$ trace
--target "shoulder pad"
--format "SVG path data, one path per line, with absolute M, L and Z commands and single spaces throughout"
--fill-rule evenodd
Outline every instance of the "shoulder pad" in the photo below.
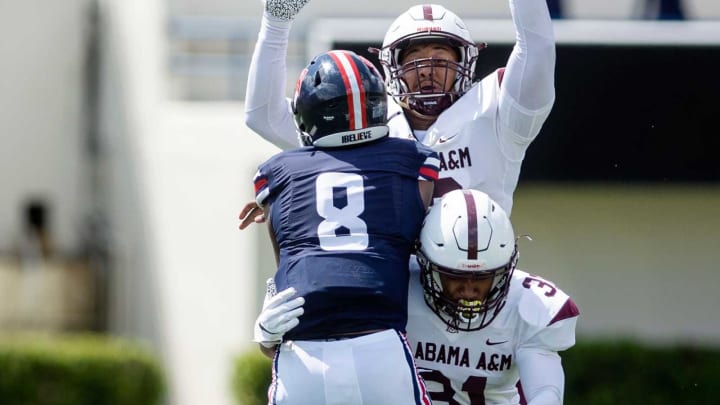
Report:
M 538 276 L 523 271 L 515 270 L 512 282 L 514 286 L 513 288 L 518 296 L 518 311 L 523 320 L 530 325 L 536 327 L 545 327 L 561 320 L 573 317 L 579 315 L 579 310 L 570 297 L 564 292 L 558 288 L 550 281 Z

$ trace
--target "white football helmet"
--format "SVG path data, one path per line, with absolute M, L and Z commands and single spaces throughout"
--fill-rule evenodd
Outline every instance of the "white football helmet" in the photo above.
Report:
M 426 304 L 453 330 L 471 331 L 480 329 L 491 323 L 504 305 L 509 287 L 511 275 L 517 264 L 518 254 L 514 232 L 508 217 L 502 208 L 483 192 L 466 189 L 448 192 L 432 206 L 426 216 L 420 235 L 420 242 L 417 257 L 421 270 L 421 276 Z M 445 295 L 440 278 L 441 273 L 454 277 L 476 279 L 493 279 L 491 288 L 483 300 L 458 302 Z
M 461 96 L 472 86 L 475 73 L 475 66 L 479 50 L 485 47 L 484 43 L 479 47 L 475 45 L 465 24 L 457 15 L 442 6 L 441 5 L 417 5 L 410 8 L 393 22 L 386 34 L 379 55 L 379 59 L 384 71 L 389 93 L 402 103 L 420 114 L 434 116 L 439 114 Z M 440 65 L 456 71 L 455 82 L 450 92 L 432 93 L 423 91 L 411 92 L 404 78 L 410 74 L 417 74 L 420 67 L 433 66 L 434 61 L 430 58 L 415 60 L 400 66 L 401 52 L 409 46 L 418 42 L 449 44 L 456 49 L 459 57 L 459 62 L 440 60 Z

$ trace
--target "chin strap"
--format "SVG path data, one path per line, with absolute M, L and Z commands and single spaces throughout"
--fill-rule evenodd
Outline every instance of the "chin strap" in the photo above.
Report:
M 403 98 L 402 100 L 398 101 L 398 103 L 402 108 L 406 114 L 409 114 L 412 122 L 416 123 L 420 123 L 422 125 L 413 125 L 414 129 L 425 130 L 436 121 L 439 115 L 430 115 L 424 114 L 412 108 L 407 102 L 407 98 Z

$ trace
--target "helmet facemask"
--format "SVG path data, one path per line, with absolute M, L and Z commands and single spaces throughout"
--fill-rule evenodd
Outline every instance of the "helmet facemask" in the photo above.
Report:
M 447 326 L 449 331 L 475 331 L 486 327 L 496 318 L 500 311 L 504 307 L 510 284 L 510 280 L 518 259 L 517 249 L 516 247 L 510 261 L 507 265 L 495 269 L 470 272 L 466 270 L 455 270 L 442 267 L 432 263 L 418 250 L 417 259 L 421 269 L 421 279 L 426 303 Z M 463 279 L 485 279 L 492 278 L 492 285 L 483 299 L 469 301 L 464 299 L 456 300 L 446 295 L 441 278 L 441 274 Z
M 388 91 L 398 102 L 413 111 L 426 116 L 437 116 L 469 90 L 473 83 L 476 63 L 479 51 L 486 46 L 483 42 L 479 47 L 475 45 L 464 23 L 453 13 L 438 5 L 421 5 L 414 6 L 397 18 L 388 31 L 379 52 L 379 59 L 384 70 Z M 455 73 L 455 80 L 450 87 L 447 82 L 441 80 L 444 86 L 442 91 L 410 91 L 406 79 L 409 75 L 417 75 L 420 66 L 446 67 Z M 417 43 L 431 43 L 447 45 L 453 48 L 457 56 L 457 61 L 426 58 L 407 62 L 401 65 L 402 52 Z
M 467 73 L 459 63 L 446 59 L 422 58 L 412 60 L 402 65 L 396 72 L 392 80 L 397 80 L 401 89 L 397 94 L 400 102 L 412 110 L 427 116 L 437 116 L 457 100 L 461 94 L 456 89 L 460 86 L 456 85 Z M 422 83 L 424 74 L 426 78 L 425 82 L 431 81 L 439 85 L 440 91 L 432 86 L 421 86 L 415 91 L 410 91 L 407 80 L 411 75 L 414 83 Z M 455 72 L 455 78 L 451 79 L 451 72 Z M 453 80 L 452 84 L 448 86 L 449 80 Z M 443 90 L 449 88 L 449 91 Z
M 474 70 L 478 49 L 474 44 L 462 45 L 455 40 L 450 40 L 440 37 L 434 37 L 430 39 L 424 39 L 423 42 L 434 43 L 444 43 L 451 42 L 459 58 L 458 62 L 448 59 L 426 58 L 414 59 L 400 65 L 400 59 L 402 52 L 412 41 L 405 39 L 399 44 L 393 44 L 387 50 L 380 51 L 380 59 L 384 68 L 389 92 L 397 101 L 411 110 L 426 116 L 437 116 L 450 106 L 472 86 L 474 75 Z M 418 83 L 422 82 L 422 73 L 438 85 L 434 88 L 420 88 L 414 91 L 409 88 L 407 79 L 411 77 Z M 451 72 L 454 73 L 454 79 L 451 78 Z

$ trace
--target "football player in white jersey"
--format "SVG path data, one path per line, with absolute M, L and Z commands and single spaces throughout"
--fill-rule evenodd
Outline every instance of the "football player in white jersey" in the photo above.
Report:
M 575 327 L 579 312 L 571 298 L 551 282 L 541 277 L 515 268 L 518 260 L 516 238 L 510 221 L 502 207 L 482 192 L 464 189 L 449 192 L 429 210 L 421 232 L 416 272 L 411 278 L 409 300 L 408 339 L 434 404 L 465 405 L 488 404 L 561 404 L 563 400 L 564 375 L 559 353 L 575 344 Z M 522 391 L 517 387 L 522 380 Z
M 429 209 L 421 232 L 417 261 L 410 283 L 407 336 L 433 404 L 464 405 L 555 405 L 563 403 L 564 373 L 558 352 L 573 346 L 579 310 L 568 295 L 547 279 L 515 268 L 518 260 L 516 239 L 510 220 L 500 205 L 480 191 L 464 189 L 451 191 Z M 285 323 L 292 314 L 275 309 L 262 312 L 259 318 L 274 324 Z
M 526 149 L 537 135 L 550 112 L 555 98 L 554 86 L 555 46 L 552 23 L 545 0 L 508 0 L 517 39 L 506 65 L 478 81 L 474 77 L 478 53 L 485 45 L 476 45 L 462 20 L 454 13 L 440 5 L 430 4 L 413 6 L 397 18 L 390 26 L 378 51 L 389 93 L 388 123 L 391 136 L 415 139 L 438 151 L 441 161 L 440 177 L 435 186 L 435 198 L 452 189 L 471 188 L 485 191 L 511 215 L 513 197 Z M 259 34 L 250 65 L 246 96 L 246 124 L 258 134 L 282 149 L 298 147 L 286 92 L 286 58 L 289 34 L 293 19 L 309 0 L 266 0 Z M 263 222 L 259 211 L 252 201 L 240 212 L 241 230 L 253 222 Z

